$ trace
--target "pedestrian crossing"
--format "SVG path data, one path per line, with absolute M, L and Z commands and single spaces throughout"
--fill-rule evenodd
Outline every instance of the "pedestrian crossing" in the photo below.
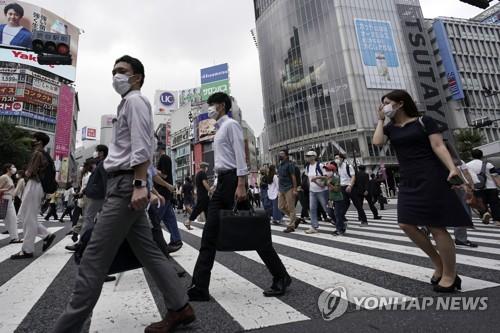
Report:
M 193 303 L 198 321 L 185 331 L 204 332 L 225 332 L 246 331 L 269 327 L 281 328 L 322 319 L 316 300 L 324 289 L 340 286 L 347 288 L 347 295 L 342 295 L 350 304 L 348 311 L 353 312 L 355 297 L 391 297 L 408 300 L 428 296 L 436 296 L 429 283 L 433 270 L 429 260 L 424 253 L 417 249 L 398 227 L 396 210 L 381 211 L 382 220 L 369 219 L 369 226 L 361 227 L 355 211 L 347 212 L 348 224 L 346 236 L 333 237 L 332 233 L 335 229 L 331 223 L 320 222 L 319 233 L 305 234 L 308 224 L 301 224 L 296 232 L 288 234 L 282 232 L 286 225 L 271 225 L 274 246 L 293 280 L 290 291 L 282 298 L 264 298 L 261 291 L 271 284 L 271 277 L 256 252 L 218 253 L 212 272 L 210 291 L 213 300 L 208 303 Z M 0 332 L 48 332 L 69 299 L 77 268 L 65 246 L 72 243 L 66 234 L 70 228 L 69 223 L 47 222 L 39 218 L 57 237 L 51 248 L 42 254 L 38 244 L 36 258 L 23 261 L 11 261 L 10 255 L 20 250 L 22 244 L 8 244 L 8 237 L 0 240 Z M 101 296 L 95 307 L 86 332 L 140 332 L 150 323 L 161 319 L 165 307 L 156 287 L 143 268 L 119 274 L 117 281 L 104 284 Z M 475 228 L 469 231 L 469 239 L 479 244 L 479 248 L 457 247 L 457 268 L 462 280 L 462 295 L 472 292 L 487 292 L 489 288 L 500 288 L 500 229 L 492 225 L 484 225 L 474 218 Z M 187 289 L 198 254 L 204 223 L 193 223 L 193 229 L 187 231 L 179 218 L 179 227 L 185 245 L 171 257 L 189 274 L 182 281 Z M 57 299 L 47 292 L 55 288 L 62 293 Z M 30 320 L 32 316 L 43 318 L 43 320 Z M 164 230 L 166 240 L 171 236 Z M 0 223 L 0 232 L 6 229 Z

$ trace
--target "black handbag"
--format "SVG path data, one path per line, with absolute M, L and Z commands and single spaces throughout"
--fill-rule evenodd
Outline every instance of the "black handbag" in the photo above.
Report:
M 220 214 L 219 231 L 216 246 L 217 251 L 251 251 L 263 249 L 272 246 L 271 231 L 269 218 L 264 209 L 260 209 L 254 210 L 250 204 L 248 210 L 238 210 L 236 204 L 233 210 L 222 210 L 218 213 Z

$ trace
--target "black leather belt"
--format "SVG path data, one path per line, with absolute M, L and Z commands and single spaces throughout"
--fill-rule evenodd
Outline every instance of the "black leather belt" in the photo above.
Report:
M 112 178 L 123 175 L 130 175 L 134 174 L 134 170 L 120 170 L 116 171 L 110 172 L 107 174 L 108 178 Z
M 217 175 L 220 177 L 221 176 L 223 176 L 231 174 L 236 174 L 236 169 L 232 169 L 228 170 L 225 170 L 217 171 Z

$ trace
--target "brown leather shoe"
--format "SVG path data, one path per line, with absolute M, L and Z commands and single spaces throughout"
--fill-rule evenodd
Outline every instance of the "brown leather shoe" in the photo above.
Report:
M 180 325 L 187 325 L 195 320 L 195 315 L 193 309 L 188 303 L 183 310 L 177 312 L 173 311 L 168 312 L 165 317 L 162 321 L 151 324 L 145 328 L 145 333 L 166 333 L 173 332 L 176 327 Z

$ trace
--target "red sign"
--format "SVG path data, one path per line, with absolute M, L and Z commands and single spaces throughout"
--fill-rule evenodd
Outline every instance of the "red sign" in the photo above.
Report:
M 11 96 L 15 95 L 16 91 L 16 87 L 2 86 L 0 88 L 0 95 L 3 96 Z
M 23 107 L 23 103 L 21 102 L 8 102 L 4 103 L 0 103 L 0 109 L 8 111 L 22 111 Z
M 96 136 L 96 129 L 92 128 L 87 128 L 87 138 L 94 138 L 95 140 Z
M 52 96 L 36 91 L 26 88 L 24 90 L 24 96 L 29 102 L 47 104 L 52 104 L 53 100 Z
M 71 138 L 73 113 L 74 93 L 71 87 L 62 84 L 60 91 L 55 136 L 55 160 L 61 160 L 64 158 L 69 156 Z

